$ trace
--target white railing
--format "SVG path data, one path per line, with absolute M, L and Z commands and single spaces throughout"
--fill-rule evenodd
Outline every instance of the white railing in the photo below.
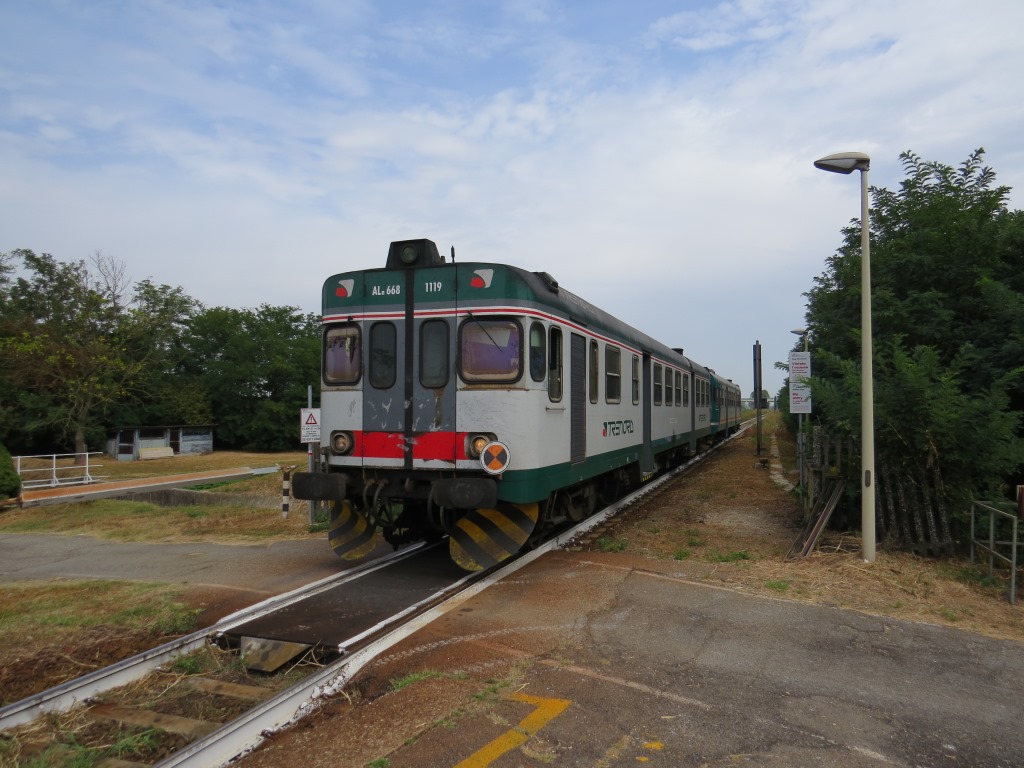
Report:
M 1015 605 L 1017 588 L 1017 572 L 1019 568 L 1019 550 L 1021 542 L 1019 537 L 1020 521 L 1024 516 L 1024 501 L 1018 510 L 1009 511 L 1009 503 L 999 502 L 973 501 L 971 508 L 971 543 L 970 554 L 972 563 L 977 561 L 976 549 L 988 554 L 988 571 L 991 578 L 994 570 L 994 561 L 998 560 L 1009 566 L 1010 583 L 1008 597 L 1010 603 Z M 976 531 L 975 524 L 978 518 L 984 519 L 986 515 L 988 519 L 988 533 L 979 535 Z M 997 504 L 1005 508 L 997 508 Z
M 22 489 L 33 489 L 71 485 L 89 484 L 99 480 L 92 471 L 103 465 L 91 461 L 91 457 L 102 456 L 102 451 L 78 454 L 55 454 L 12 457 L 15 468 L 21 479 Z

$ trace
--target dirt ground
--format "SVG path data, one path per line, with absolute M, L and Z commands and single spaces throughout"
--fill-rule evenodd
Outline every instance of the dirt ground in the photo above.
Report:
M 992 637 L 1024 641 L 1024 607 L 1007 603 L 1005 581 L 996 586 L 984 586 L 986 571 L 964 559 L 933 560 L 881 549 L 874 564 L 863 563 L 857 533 L 829 531 L 808 558 L 785 559 L 803 519 L 795 495 L 780 487 L 756 459 L 753 439 L 742 435 L 717 452 L 712 459 L 630 507 L 574 546 L 624 558 L 678 561 L 690 578 L 707 580 L 736 590 L 957 627 Z M 8 703 L 148 648 L 163 639 L 153 632 L 130 631 L 103 625 L 64 636 L 58 646 L 30 638 L 6 658 L 0 669 L 0 686 Z M 205 611 L 215 597 L 207 588 L 186 590 L 179 599 L 208 622 L 216 618 Z M 784 432 L 779 435 L 783 473 L 793 481 L 793 449 Z
M 1008 572 L 996 572 L 995 586 L 990 584 L 987 568 L 972 563 L 965 557 L 937 560 L 879 548 L 874 564 L 862 561 L 859 532 L 827 530 L 809 557 L 785 558 L 805 519 L 795 495 L 781 487 L 772 474 L 796 484 L 795 449 L 787 433 L 781 431 L 775 443 L 782 459 L 773 459 L 777 472 L 760 467 L 752 437 L 740 437 L 656 495 L 624 511 L 584 542 L 589 548 L 663 560 L 685 561 L 687 573 L 742 591 L 816 603 L 959 628 L 1002 639 L 1024 640 L 1024 607 L 1007 602 Z

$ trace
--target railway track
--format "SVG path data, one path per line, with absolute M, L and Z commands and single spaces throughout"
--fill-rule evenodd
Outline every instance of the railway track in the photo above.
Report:
M 328 698 L 339 693 L 361 669 L 398 642 L 546 552 L 564 546 L 596 531 L 617 512 L 656 490 L 712 453 L 715 447 L 498 568 L 482 573 L 445 572 L 437 563 L 449 564 L 446 546 L 417 545 L 236 612 L 215 625 L 0 709 L 0 739 L 16 729 L 32 734 L 20 742 L 31 755 L 61 748 L 34 723 L 37 719 L 59 721 L 61 717 L 74 717 L 91 722 L 115 723 L 140 739 L 162 733 L 148 763 L 113 762 L 108 765 L 203 766 L 222 765 L 256 747 L 266 736 L 298 720 Z M 260 686 L 193 673 L 181 660 L 214 645 L 241 648 L 246 657 L 245 640 L 253 628 L 264 636 L 255 642 L 297 646 L 293 651 L 306 654 L 304 661 L 288 666 L 289 672 L 260 678 Z M 291 625 L 309 628 L 301 612 L 325 613 L 324 605 L 336 606 L 340 588 L 348 595 L 369 595 L 367 602 L 380 600 L 390 579 L 414 599 L 390 603 L 382 616 L 357 606 L 342 617 L 327 617 L 347 630 L 328 644 L 288 641 L 290 630 L 266 632 L 266 628 L 291 613 Z M 131 692 L 145 677 L 159 690 L 183 687 L 201 703 L 230 701 L 234 703 L 213 708 L 224 720 L 167 712 Z M 424 592 L 408 587 L 432 568 L 436 573 Z M 168 674 L 177 665 L 179 674 Z M 346 621 L 354 614 L 359 621 Z

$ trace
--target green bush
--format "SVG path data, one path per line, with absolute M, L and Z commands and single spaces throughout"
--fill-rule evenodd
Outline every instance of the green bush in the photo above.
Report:
M 21 483 L 20 478 L 14 468 L 12 457 L 4 446 L 0 444 L 0 499 L 13 498 L 19 496 Z

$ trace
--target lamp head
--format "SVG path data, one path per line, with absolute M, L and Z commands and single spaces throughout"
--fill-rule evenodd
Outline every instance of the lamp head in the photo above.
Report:
M 819 169 L 842 174 L 849 174 L 855 170 L 866 171 L 870 168 L 870 159 L 868 155 L 860 152 L 841 152 L 824 157 L 814 161 L 814 166 Z

